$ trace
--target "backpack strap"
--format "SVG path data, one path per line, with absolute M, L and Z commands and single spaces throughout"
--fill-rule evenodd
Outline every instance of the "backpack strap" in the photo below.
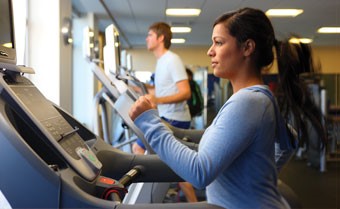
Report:
M 291 143 L 291 138 L 288 131 L 285 120 L 283 118 L 280 112 L 275 98 L 269 89 L 254 86 L 246 88 L 249 90 L 254 90 L 260 92 L 264 94 L 272 101 L 274 108 L 276 121 L 277 127 L 277 133 L 276 131 L 277 137 L 276 141 L 280 144 L 280 148 L 283 150 L 292 150 L 297 147 L 296 146 L 296 145 Z

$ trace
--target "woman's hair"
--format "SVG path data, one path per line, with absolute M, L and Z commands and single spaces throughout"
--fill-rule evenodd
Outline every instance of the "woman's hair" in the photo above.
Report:
M 316 129 L 319 136 L 326 142 L 326 132 L 322 120 L 323 120 L 321 110 L 317 107 L 313 101 L 305 83 L 300 78 L 302 73 L 313 73 L 315 70 L 312 59 L 311 49 L 308 45 L 302 44 L 291 44 L 287 41 L 279 42 L 275 39 L 275 35 L 273 27 L 269 19 L 262 10 L 250 8 L 243 8 L 236 11 L 226 13 L 216 19 L 214 26 L 218 24 L 223 24 L 231 36 L 235 37 L 239 46 L 240 46 L 246 41 L 250 39 L 255 42 L 255 48 L 252 59 L 260 75 L 262 69 L 272 64 L 274 60 L 274 52 L 273 47 L 275 47 L 278 64 L 278 88 L 276 94 L 278 98 L 280 106 L 280 110 L 287 123 L 290 120 L 291 116 L 299 134 L 299 144 L 300 146 L 306 142 L 308 144 L 308 140 L 307 122 L 311 122 L 312 126 Z
M 157 34 L 157 38 L 158 37 L 162 35 L 164 36 L 164 47 L 167 49 L 169 49 L 171 45 L 171 42 L 172 34 L 170 26 L 167 23 L 163 22 L 155 22 L 157 23 L 153 23 L 148 29 L 153 31 Z
M 292 114 L 293 123 L 300 134 L 299 146 L 302 146 L 304 143 L 309 144 L 308 137 L 309 139 L 307 121 L 310 122 L 320 138 L 325 145 L 327 138 L 327 133 L 324 125 L 325 121 L 320 108 L 316 105 L 308 88 L 308 83 L 305 82 L 304 75 L 315 77 L 320 68 L 315 65 L 313 61 L 311 45 L 300 43 L 291 43 L 287 40 L 280 42 L 276 42 L 276 49 L 279 79 L 277 88 L 275 93 L 278 99 L 281 113 L 286 120 L 290 119 L 290 114 Z
M 240 46 L 249 39 L 254 40 L 256 47 L 252 58 L 260 74 L 262 68 L 267 66 L 272 63 L 274 58 L 273 47 L 274 42 L 275 38 L 274 30 L 270 21 L 267 17 L 261 10 L 249 8 L 244 8 L 223 15 L 216 19 L 213 26 L 222 23 L 228 30 L 230 35 L 236 38 L 238 45 Z

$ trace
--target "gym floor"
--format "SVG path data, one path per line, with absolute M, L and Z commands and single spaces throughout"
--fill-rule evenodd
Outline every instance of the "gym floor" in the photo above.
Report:
M 320 172 L 318 169 L 308 166 L 305 160 L 292 159 L 285 168 L 284 167 L 279 176 L 280 179 L 292 188 L 297 195 L 301 204 L 303 209 L 340 209 L 340 162 L 327 162 L 327 172 Z

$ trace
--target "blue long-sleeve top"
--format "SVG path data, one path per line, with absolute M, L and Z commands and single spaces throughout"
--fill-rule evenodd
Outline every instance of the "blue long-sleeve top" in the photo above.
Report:
M 274 148 L 276 124 L 273 104 L 267 96 L 260 92 L 254 90 L 242 89 L 236 93 L 224 104 L 211 124 L 206 130 L 203 135 L 199 145 L 198 151 L 192 150 L 176 140 L 171 131 L 163 125 L 157 114 L 157 110 L 150 110 L 145 112 L 136 118 L 135 123 L 145 135 L 146 140 L 163 161 L 167 164 L 180 176 L 185 180 L 191 183 L 197 188 L 202 188 L 206 187 L 207 199 L 208 203 L 214 204 L 228 209 L 241 208 L 257 208 L 261 209 L 268 208 L 283 208 L 285 207 L 281 201 L 281 197 L 277 189 L 277 174 L 274 157 Z M 264 86 L 258 86 L 261 88 L 267 88 Z

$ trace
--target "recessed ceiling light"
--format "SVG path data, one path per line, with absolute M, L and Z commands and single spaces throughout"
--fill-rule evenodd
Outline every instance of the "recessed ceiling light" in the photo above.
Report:
M 304 12 L 303 11 L 302 9 L 269 9 L 266 13 L 267 16 L 278 17 L 295 17 L 300 14 Z
M 171 38 L 171 43 L 178 44 L 185 43 L 185 39 L 181 38 L 173 38 L 172 40 Z
M 188 8 L 168 8 L 170 9 L 166 9 L 166 15 L 171 16 L 197 16 L 199 15 L 201 11 L 200 9 Z
M 297 44 L 301 43 L 308 44 L 312 42 L 313 42 L 313 40 L 308 38 L 292 38 L 288 41 L 291 43 Z
M 191 28 L 189 27 L 171 27 L 171 32 L 174 33 L 190 33 L 191 32 Z
M 340 33 L 340 27 L 322 27 L 318 29 L 318 33 Z

